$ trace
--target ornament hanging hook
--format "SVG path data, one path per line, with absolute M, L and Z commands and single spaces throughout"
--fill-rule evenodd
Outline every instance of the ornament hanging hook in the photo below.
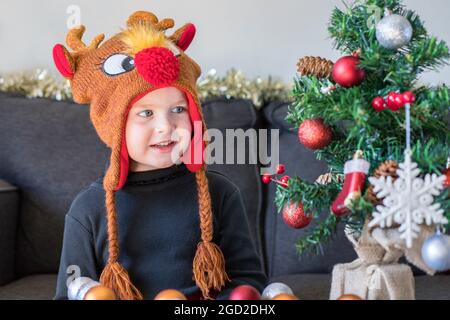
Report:
M 410 114 L 410 110 L 411 106 L 410 103 L 406 103 L 405 109 L 406 111 L 406 150 L 410 152 L 411 152 L 411 127 Z

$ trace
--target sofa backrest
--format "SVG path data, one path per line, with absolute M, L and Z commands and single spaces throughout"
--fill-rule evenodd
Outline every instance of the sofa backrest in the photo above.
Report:
M 18 187 L 21 195 L 19 223 L 16 247 L 16 273 L 17 277 L 38 273 L 51 273 L 57 271 L 62 244 L 64 217 L 72 201 L 81 189 L 97 178 L 103 171 L 108 154 L 108 150 L 99 139 L 90 123 L 88 107 L 68 102 L 61 102 L 42 99 L 29 99 L 19 96 L 0 94 L 0 137 L 9 137 L 0 139 L 0 177 Z
M 23 97 L 0 93 L 0 178 L 5 180 L 18 187 L 21 195 L 19 225 L 16 246 L 16 277 L 39 273 L 55 273 L 58 269 L 63 235 L 64 217 L 72 201 L 79 191 L 103 174 L 109 155 L 109 150 L 99 139 L 89 119 L 89 108 L 85 105 L 79 105 L 72 102 L 61 102 L 44 99 L 27 99 Z M 251 128 L 257 126 L 258 117 L 253 106 L 249 101 L 237 100 L 215 99 L 202 104 L 207 126 L 223 131 L 229 128 Z M 210 169 L 218 171 L 230 177 L 241 190 L 255 242 L 259 248 L 259 232 L 256 221 L 260 216 L 261 190 L 257 165 L 211 165 Z
M 237 139 L 230 141 L 232 139 L 226 139 L 226 131 L 229 130 L 241 129 L 245 131 L 259 128 L 261 124 L 261 117 L 251 102 L 247 100 L 233 99 L 215 99 L 203 103 L 203 111 L 208 129 L 216 129 L 220 131 L 224 137 L 223 142 L 223 164 L 210 164 L 208 168 L 224 174 L 230 178 L 237 186 L 240 190 L 246 210 L 248 220 L 251 234 L 257 250 L 262 257 L 261 243 L 263 234 L 261 228 L 261 216 L 262 210 L 261 205 L 263 200 L 262 185 L 260 178 L 259 167 L 258 163 L 250 163 L 250 144 L 249 140 L 245 140 L 245 154 L 246 164 L 238 164 L 236 160 L 239 146 Z M 227 164 L 228 160 L 233 160 L 226 158 L 226 151 L 227 141 L 233 143 L 234 156 L 235 160 L 232 164 Z
M 301 273 L 326 273 L 331 272 L 334 264 L 348 262 L 357 257 L 345 236 L 341 227 L 333 240 L 323 245 L 323 255 L 309 254 L 297 255 L 295 244 L 297 239 L 310 231 L 318 222 L 323 220 L 328 215 L 330 211 L 321 213 L 319 219 L 315 219 L 308 227 L 298 230 L 288 227 L 284 222 L 281 215 L 277 210 L 274 203 L 276 187 L 273 183 L 266 187 L 266 200 L 264 212 L 265 221 L 264 225 L 265 235 L 263 243 L 265 254 L 268 276 Z M 288 111 L 288 103 L 274 102 L 264 108 L 263 112 L 269 129 L 279 129 L 280 161 L 286 168 L 286 175 L 293 176 L 298 176 L 306 181 L 314 182 L 319 175 L 326 173 L 328 168 L 325 162 L 316 160 L 314 153 L 300 144 L 296 131 L 292 129 L 292 125 L 288 124 L 285 119 Z

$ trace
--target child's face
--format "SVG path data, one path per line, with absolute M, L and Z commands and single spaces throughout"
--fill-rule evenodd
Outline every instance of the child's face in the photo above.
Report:
M 188 149 L 191 138 L 192 127 L 188 111 L 188 103 L 185 94 L 175 87 L 168 87 L 155 90 L 147 94 L 133 105 L 129 112 L 126 125 L 126 140 L 130 161 L 130 171 L 144 171 L 170 167 L 179 160 L 182 154 Z

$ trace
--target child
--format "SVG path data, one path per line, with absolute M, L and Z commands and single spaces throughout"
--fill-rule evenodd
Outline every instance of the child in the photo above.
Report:
M 90 103 L 90 114 L 92 122 L 101 139 L 111 148 L 111 156 L 104 176 L 81 191 L 72 204 L 66 218 L 62 253 L 55 299 L 67 299 L 68 270 L 74 266 L 80 269 L 79 276 L 99 280 L 102 286 L 112 289 L 119 299 L 152 299 L 163 289 L 178 289 L 190 299 L 226 299 L 233 288 L 241 284 L 250 284 L 261 292 L 266 282 L 249 230 L 239 190 L 229 179 L 217 173 L 205 171 L 203 134 L 205 127 L 196 90 L 196 82 L 201 72 L 199 66 L 184 53 L 194 37 L 195 27 L 188 23 L 169 37 L 163 32 L 174 25 L 173 19 L 158 20 L 152 13 L 139 11 L 128 17 L 127 29 L 100 45 L 105 36 L 99 35 L 87 46 L 81 40 L 85 27 L 71 29 L 66 40 L 72 52 L 61 45 L 54 46 L 53 57 L 58 70 L 70 81 L 74 99 L 78 103 Z

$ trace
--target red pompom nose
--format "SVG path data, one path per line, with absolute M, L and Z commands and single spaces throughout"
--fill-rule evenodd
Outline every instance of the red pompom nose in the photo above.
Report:
M 135 63 L 137 70 L 142 77 L 153 86 L 164 86 L 173 83 L 178 77 L 180 69 L 178 60 L 173 53 L 169 49 L 161 47 L 153 47 L 140 50 L 135 57 Z

